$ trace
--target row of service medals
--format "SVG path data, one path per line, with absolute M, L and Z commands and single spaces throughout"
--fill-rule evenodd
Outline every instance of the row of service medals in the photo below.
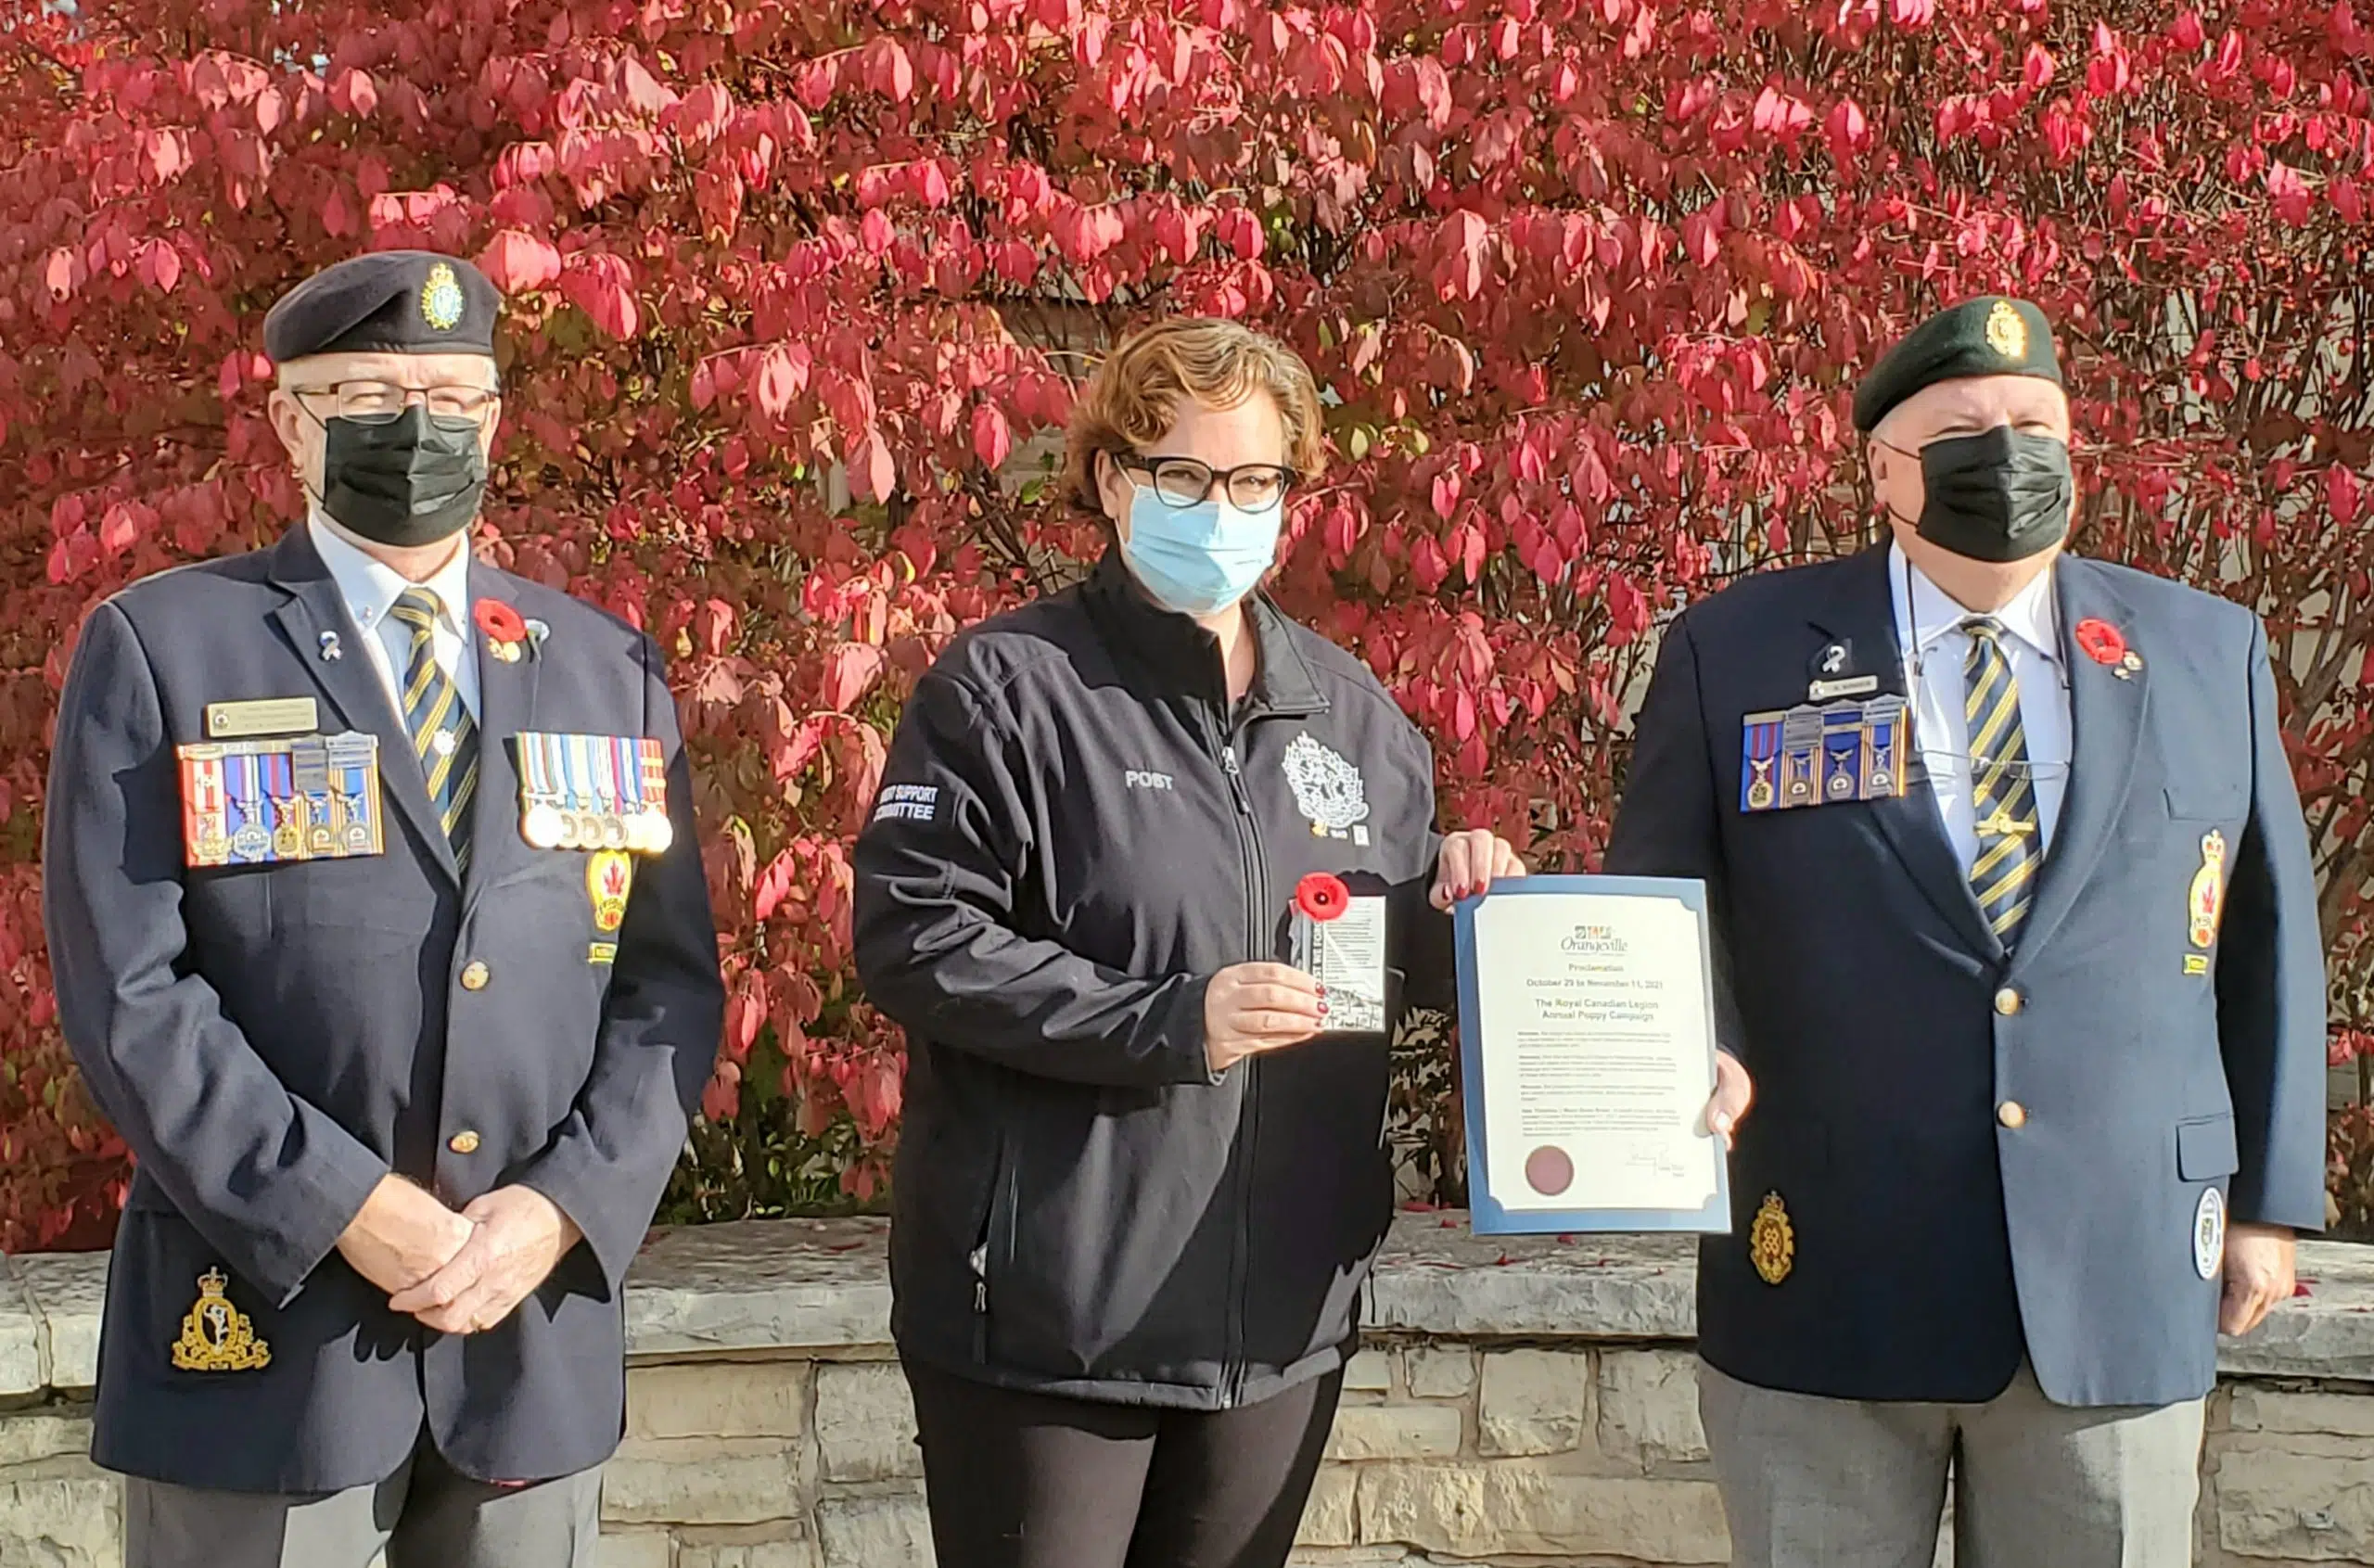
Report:
M 377 736 L 351 732 L 345 733 L 185 745 L 177 748 L 184 817 L 185 863 L 192 868 L 245 865 L 378 855 L 383 849 Z
M 1759 812 L 1895 797 L 1906 793 L 1909 703 L 1903 695 L 1884 695 L 1865 699 L 1801 704 L 1785 710 L 1755 713 L 1745 716 L 1741 779 L 1741 810 Z
M 537 849 L 618 850 L 657 856 L 670 847 L 674 834 L 667 812 L 665 756 L 660 742 L 650 738 L 520 733 L 516 737 L 522 803 L 521 834 L 527 843 Z

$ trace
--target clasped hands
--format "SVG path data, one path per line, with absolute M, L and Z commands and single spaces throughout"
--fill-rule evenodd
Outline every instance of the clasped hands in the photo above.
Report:
M 581 1230 L 555 1203 L 531 1188 L 514 1184 L 487 1192 L 455 1213 L 428 1191 L 397 1176 L 384 1177 L 337 1244 L 339 1252 L 358 1273 L 389 1294 L 389 1307 L 440 1332 L 458 1335 L 482 1332 L 504 1321 L 580 1240 Z

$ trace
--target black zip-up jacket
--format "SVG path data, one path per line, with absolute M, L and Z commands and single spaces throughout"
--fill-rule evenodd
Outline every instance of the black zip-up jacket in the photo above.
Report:
M 1232 714 L 1217 640 L 1190 619 L 1155 607 L 1110 554 L 1088 582 L 964 633 L 918 684 L 895 737 L 874 818 L 856 848 L 857 965 L 871 998 L 910 1033 L 905 1119 L 894 1182 L 894 1332 L 903 1356 L 1004 1386 L 1132 1404 L 1214 1409 L 1255 1402 L 1340 1366 L 1355 1332 L 1359 1294 L 1391 1214 L 1385 1038 L 1325 1037 L 1211 1074 L 1206 1065 L 1203 1005 L 1210 976 L 1237 962 L 1288 961 L 1293 892 L 1306 873 L 1334 872 L 1359 895 L 1387 895 L 1398 1006 L 1450 1004 L 1450 923 L 1426 904 L 1437 854 L 1431 756 L 1415 728 L 1359 662 L 1256 598 L 1260 673 Z

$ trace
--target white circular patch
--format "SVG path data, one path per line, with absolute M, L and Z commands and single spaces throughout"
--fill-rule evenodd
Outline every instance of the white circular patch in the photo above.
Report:
M 430 744 L 433 751 L 440 758 L 449 756 L 454 751 L 456 743 L 452 731 L 440 730 L 432 736 Z
M 2193 1259 L 2197 1272 L 2203 1281 L 2215 1279 L 2221 1267 L 2225 1227 L 2225 1206 L 2221 1192 L 2214 1187 L 2202 1192 L 2196 1212 L 2192 1234 Z

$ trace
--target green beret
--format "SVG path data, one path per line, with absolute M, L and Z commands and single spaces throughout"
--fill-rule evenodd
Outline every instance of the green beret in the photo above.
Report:
M 2000 296 L 1981 296 L 1940 312 L 1907 334 L 1863 379 L 1854 398 L 1853 419 L 1857 430 L 1868 435 L 1899 402 L 1941 381 L 1997 375 L 2028 376 L 2064 385 L 2049 323 L 2039 307 L 2030 302 Z
M 264 324 L 265 353 L 275 363 L 329 352 L 476 353 L 492 356 L 494 327 L 502 298 L 491 281 L 470 261 L 432 252 L 398 250 L 372 253 L 338 263 L 300 283 L 271 308 Z

